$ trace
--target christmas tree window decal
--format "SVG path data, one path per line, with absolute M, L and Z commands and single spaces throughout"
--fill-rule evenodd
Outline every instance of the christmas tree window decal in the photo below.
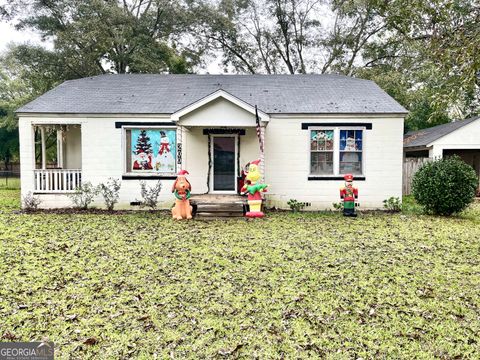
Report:
M 127 170 L 138 173 L 149 173 L 172 174 L 176 173 L 176 130 L 170 129 L 132 129 L 127 131 L 127 141 L 130 145 L 130 156 L 127 156 L 127 160 L 131 164 L 127 164 Z

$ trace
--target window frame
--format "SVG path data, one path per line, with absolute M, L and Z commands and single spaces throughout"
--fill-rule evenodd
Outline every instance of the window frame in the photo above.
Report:
M 362 150 L 357 152 L 362 154 L 361 169 L 361 174 L 354 174 L 354 178 L 356 176 L 362 178 L 366 177 L 365 170 L 365 162 L 366 138 L 367 130 L 366 126 L 327 126 L 309 126 L 307 132 L 308 140 L 307 144 L 309 153 L 308 160 L 308 177 L 314 179 L 316 178 L 321 179 L 326 179 L 331 178 L 333 180 L 346 174 L 340 173 L 340 130 L 362 130 Z M 322 130 L 334 130 L 333 145 L 334 149 L 333 152 L 333 174 L 321 175 L 323 174 L 313 174 L 311 166 L 312 157 L 311 142 L 311 131 L 320 131 Z
M 140 125 L 121 125 L 122 147 L 122 153 L 123 168 L 122 177 L 127 178 L 133 178 L 150 179 L 169 178 L 176 177 L 176 173 L 179 167 L 178 158 L 178 127 L 174 125 L 170 126 L 166 125 L 150 125 L 147 123 Z M 143 172 L 139 171 L 133 171 L 129 167 L 127 150 L 130 151 L 130 149 L 127 149 L 127 135 L 129 130 L 139 130 L 137 129 L 150 130 L 159 130 L 163 129 L 168 130 L 175 130 L 175 168 L 174 172 L 170 173 L 164 173 L 153 171 L 148 171 Z
M 335 127 L 321 126 L 323 127 L 309 127 L 308 132 L 308 141 L 309 161 L 308 165 L 309 169 L 309 176 L 316 177 L 328 177 L 335 176 L 336 162 L 335 148 L 336 140 L 336 136 Z M 323 152 L 332 152 L 333 156 L 333 173 L 329 174 L 312 174 L 312 155 L 313 151 L 318 153 Z M 312 137 L 311 131 L 327 131 L 329 130 L 333 130 L 333 151 L 319 151 L 311 150 L 311 141 Z

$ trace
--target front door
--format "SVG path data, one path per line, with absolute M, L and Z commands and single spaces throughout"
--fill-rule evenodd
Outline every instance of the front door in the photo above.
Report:
M 212 155 L 213 161 L 212 178 L 213 192 L 234 193 L 236 192 L 236 160 L 237 156 L 236 151 L 236 136 L 218 135 L 212 135 Z

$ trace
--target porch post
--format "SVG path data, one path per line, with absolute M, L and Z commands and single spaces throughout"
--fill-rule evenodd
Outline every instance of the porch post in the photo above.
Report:
M 42 169 L 45 170 L 46 168 L 46 151 L 45 134 L 45 130 L 44 126 L 40 126 L 41 142 L 41 151 L 42 165 Z
M 63 160 L 63 138 L 64 134 L 63 130 L 57 130 L 57 167 L 62 168 L 64 167 Z

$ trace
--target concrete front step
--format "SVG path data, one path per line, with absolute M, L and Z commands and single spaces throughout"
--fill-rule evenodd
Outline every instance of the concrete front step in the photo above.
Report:
M 214 203 L 216 202 L 203 202 L 198 200 L 193 202 L 195 210 L 195 217 L 200 218 L 219 218 L 238 217 L 242 217 L 244 214 L 244 203 L 240 201 L 224 202 Z
M 195 217 L 198 218 L 207 218 L 218 217 L 222 218 L 233 217 L 243 217 L 243 211 L 241 212 L 197 212 Z

